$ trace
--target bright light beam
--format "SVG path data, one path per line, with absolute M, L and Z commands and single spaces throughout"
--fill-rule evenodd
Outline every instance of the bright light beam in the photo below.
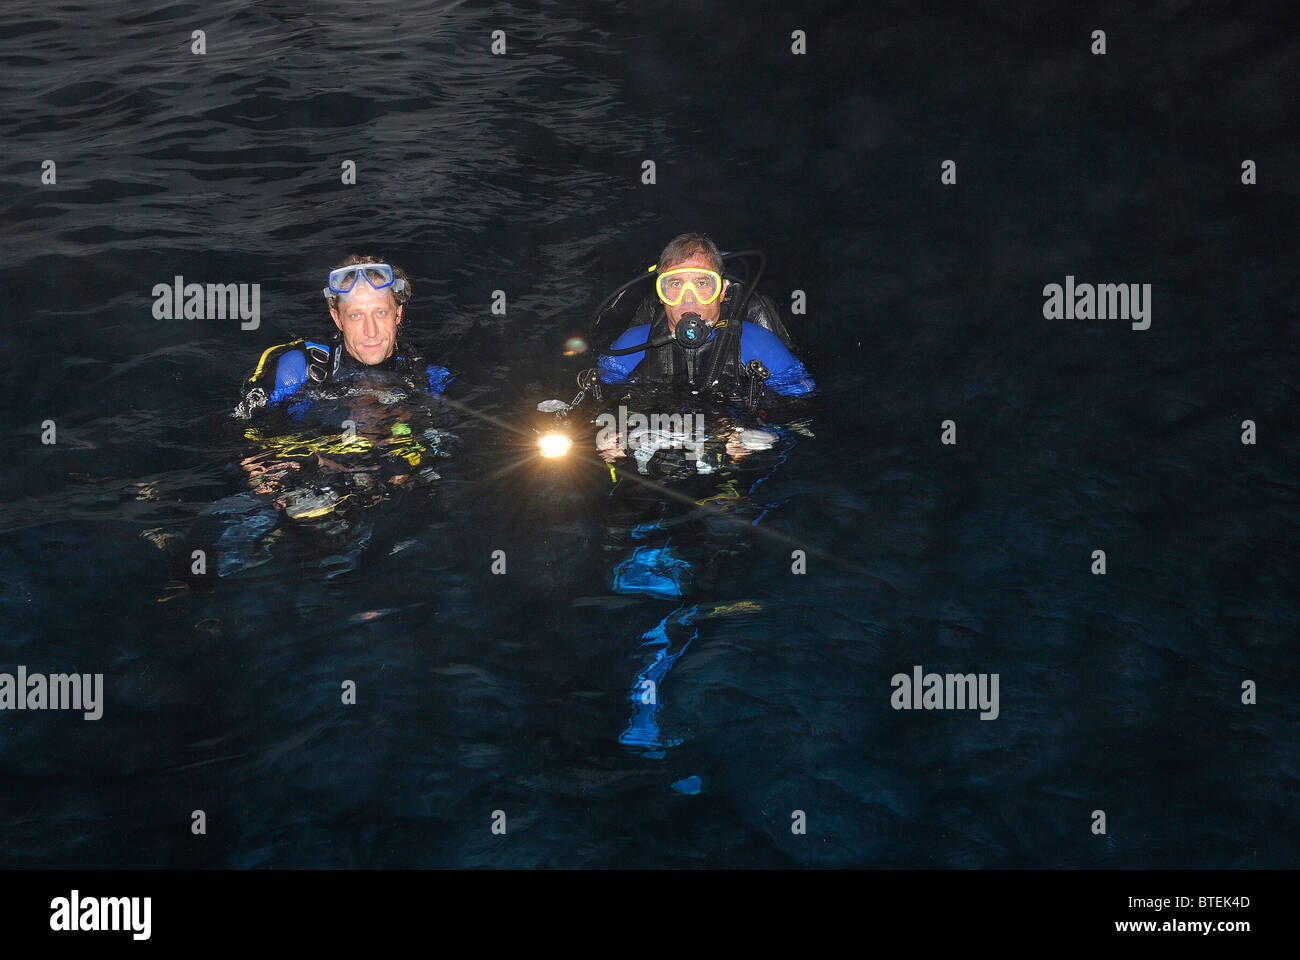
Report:
M 556 458 L 561 457 L 568 453 L 571 445 L 570 441 L 566 436 L 556 433 L 550 433 L 539 437 L 539 449 L 542 456 L 546 458 Z

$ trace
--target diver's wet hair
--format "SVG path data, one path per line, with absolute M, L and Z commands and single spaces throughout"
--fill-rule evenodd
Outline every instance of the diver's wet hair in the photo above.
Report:
M 712 269 L 719 274 L 724 273 L 724 263 L 719 248 L 707 234 L 697 233 L 685 233 L 673 238 L 662 251 L 658 260 L 658 272 L 661 273 L 694 256 L 702 253 L 710 262 Z
M 392 266 L 394 277 L 403 281 L 402 290 L 393 293 L 397 304 L 401 306 L 410 300 L 413 292 L 412 282 L 402 269 L 389 261 L 377 257 L 353 254 L 331 267 L 331 271 L 350 265 L 368 263 L 388 263 Z M 379 282 L 383 279 L 375 270 L 366 270 L 366 275 L 369 280 Z M 341 295 L 331 295 L 328 299 L 329 307 L 337 307 Z

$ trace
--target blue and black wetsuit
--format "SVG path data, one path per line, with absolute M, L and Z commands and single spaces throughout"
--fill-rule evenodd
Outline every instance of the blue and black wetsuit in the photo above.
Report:
M 803 396 L 815 390 L 814 380 L 792 350 L 771 302 L 765 296 L 752 296 L 745 321 L 731 320 L 713 327 L 705 344 L 690 351 L 674 342 L 621 356 L 600 355 L 597 366 L 603 383 L 673 383 L 694 388 L 706 387 L 710 371 L 718 390 L 733 397 L 745 397 L 755 376 L 751 361 L 758 360 L 769 375 L 761 382 L 764 389 L 783 396 Z M 668 334 L 667 317 L 661 306 L 656 311 L 649 299 L 638 309 L 633 325 L 615 340 L 611 348 L 620 349 L 664 338 Z M 723 319 L 729 314 L 724 301 Z M 732 289 L 726 299 L 732 301 Z
M 300 339 L 269 348 L 263 354 L 254 372 L 244 384 L 242 398 L 234 413 L 237 419 L 248 419 L 256 408 L 283 405 L 290 415 L 308 402 L 298 396 L 306 385 L 322 386 L 341 379 L 354 372 L 369 370 L 395 372 L 413 386 L 440 397 L 454 377 L 446 367 L 428 363 L 412 348 L 399 339 L 394 354 L 379 364 L 365 365 L 354 359 L 337 340 L 329 344 Z M 300 403 L 291 403 L 297 397 Z

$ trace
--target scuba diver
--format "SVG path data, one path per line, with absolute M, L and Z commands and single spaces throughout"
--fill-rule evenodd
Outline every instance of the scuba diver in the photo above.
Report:
M 351 255 L 330 271 L 323 293 L 336 330 L 330 345 L 301 339 L 267 349 L 245 385 L 243 395 L 233 414 L 236 419 L 249 419 L 257 408 L 286 403 L 308 385 L 321 385 L 336 382 L 361 369 L 392 371 L 413 382 L 426 377 L 429 392 L 441 395 L 452 378 L 446 367 L 426 364 L 410 346 L 399 342 L 399 330 L 405 305 L 413 294 L 412 284 L 402 269 L 366 256 Z
M 637 310 L 633 323 L 597 361 L 602 383 L 670 384 L 727 399 L 747 398 L 752 406 L 764 390 L 783 396 L 801 396 L 811 393 L 816 385 L 800 360 L 794 355 L 788 335 L 770 298 L 755 293 L 757 277 L 749 285 L 734 283 L 724 276 L 724 256 L 706 234 L 688 233 L 673 238 L 663 250 L 654 269 L 658 305 L 648 295 Z
M 354 508 L 387 499 L 395 489 L 415 487 L 440 478 L 430 463 L 435 455 L 444 455 L 448 434 L 433 428 L 412 430 L 430 398 L 442 398 L 453 376 L 445 366 L 427 363 L 400 333 L 404 310 L 413 293 L 411 281 L 401 269 L 374 257 L 352 255 L 330 270 L 323 293 L 336 332 L 329 343 L 300 339 L 266 349 L 245 385 L 231 417 L 237 421 L 251 421 L 243 437 L 261 449 L 240 462 L 251 491 L 214 503 L 206 513 L 221 518 L 223 528 L 216 540 L 220 576 L 270 560 L 261 537 L 279 523 L 279 512 L 296 521 L 321 521 L 316 528 L 331 535 L 347 531 L 351 542 L 334 575 L 352 567 L 370 538 L 364 524 L 347 522 Z
M 606 307 L 632 285 L 653 273 L 654 295 L 647 294 L 636 309 L 630 326 L 598 357 L 597 367 L 579 377 L 579 386 L 599 395 L 602 386 L 629 391 L 644 403 L 696 408 L 707 402 L 714 428 L 707 456 L 698 430 L 688 458 L 660 455 L 683 446 L 684 432 L 651 429 L 603 431 L 596 442 L 601 456 L 610 463 L 630 453 L 636 457 L 639 472 L 647 475 L 652 460 L 658 465 L 654 474 L 679 478 L 690 472 L 711 473 L 728 457 L 733 462 L 772 445 L 774 435 L 761 427 L 763 401 L 808 396 L 816 389 L 813 379 L 797 355 L 773 301 L 755 290 L 766 261 L 757 250 L 724 255 L 708 235 L 687 232 L 670 240 L 651 269 L 613 292 L 597 310 L 592 327 L 598 325 Z M 745 257 L 758 257 L 760 266 L 753 277 L 744 283 L 725 276 L 724 259 Z
M 656 760 L 681 741 L 660 729 L 661 685 L 671 667 L 699 635 L 698 623 L 711 617 L 752 613 L 762 608 L 751 600 L 709 605 L 692 598 L 709 583 L 711 561 L 730 552 L 711 533 L 754 525 L 776 504 L 756 504 L 748 497 L 785 459 L 796 435 L 811 436 L 804 424 L 772 425 L 769 407 L 788 397 L 787 411 L 813 393 L 816 383 L 796 354 L 773 301 L 755 291 L 764 266 L 758 251 L 724 255 L 704 233 L 686 233 L 669 240 L 654 267 L 611 293 L 594 313 L 591 336 L 603 315 L 632 285 L 653 275 L 655 289 L 636 308 L 629 327 L 599 354 L 596 368 L 578 375 L 579 393 L 570 404 L 549 400 L 537 409 L 556 414 L 558 429 L 588 395 L 645 409 L 694 411 L 656 414 L 601 413 L 594 422 L 608 424 L 596 437 L 596 447 L 614 479 L 610 508 L 619 519 L 607 524 L 613 550 L 628 551 L 610 572 L 611 591 L 673 601 L 677 606 L 641 636 L 641 650 L 654 655 L 636 675 L 630 694 L 631 716 L 618 742 Z M 715 552 L 706 566 L 687 560 L 677 545 L 690 525 L 702 521 L 706 529 L 705 547 Z M 704 474 L 716 488 L 710 497 L 664 496 L 663 482 L 683 481 Z M 614 466 L 631 453 L 637 473 L 624 472 L 623 478 L 650 477 L 650 481 L 633 484 L 623 505 L 613 503 L 613 491 L 625 487 Z M 758 257 L 760 268 L 743 282 L 725 276 L 725 258 Z M 742 461 L 757 464 L 758 478 L 743 476 L 738 468 Z M 734 523 L 753 506 L 755 519 Z M 703 438 L 704 409 L 707 413 L 709 440 Z M 695 503 L 683 514 L 674 504 Z M 659 516 L 646 518 L 647 506 Z

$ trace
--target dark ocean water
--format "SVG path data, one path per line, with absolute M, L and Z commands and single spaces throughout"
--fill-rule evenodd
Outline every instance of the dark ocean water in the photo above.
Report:
M 975 9 L 962 4 L 773 5 L 743 16 L 632 4 L 148 3 L 115 12 L 59 2 L 7 6 L 0 43 L 3 400 L 11 431 L 0 496 L 0 672 L 103 672 L 105 714 L 0 713 L 0 816 L 5 866 L 561 866 L 1274 867 L 1294 864 L 1298 626 L 1296 241 L 1300 43 L 1284 5 L 1154 2 L 1144 12 Z M 518 440 L 538 400 L 568 396 L 585 359 L 560 355 L 601 296 L 653 260 L 668 237 L 695 228 L 769 256 L 763 288 L 785 307 L 803 289 L 809 312 L 787 319 L 820 388 L 805 428 L 725 476 L 658 489 L 539 469 Z M 326 268 L 350 251 L 390 258 L 414 278 L 408 331 L 428 357 L 455 370 L 461 406 L 440 413 L 449 440 L 434 484 L 369 508 L 342 534 L 283 523 L 264 563 L 198 583 L 176 570 L 215 504 L 246 493 L 236 464 L 249 450 L 229 412 L 262 350 L 295 337 L 329 335 L 320 295 Z M 999 674 L 1000 715 L 891 709 L 891 676 L 924 670 Z M 1043 286 L 1078 282 L 1152 284 L 1151 328 L 1137 332 L 1125 319 L 1045 320 Z M 152 287 L 180 275 L 192 283 L 259 283 L 262 321 L 154 319 Z M 611 573 L 640 547 L 668 546 L 692 568 L 686 601 L 613 591 Z M 619 742 L 638 715 L 628 694 L 661 653 L 660 752 Z M 1107 55 L 1089 55 L 1091 31 L 1107 30 Z M 808 573 L 791 575 L 791 550 L 808 552 Z M 507 54 L 490 55 L 493 30 L 506 31 Z M 1257 162 L 1258 184 L 1240 183 L 1244 159 Z M 794 29 L 807 32 L 807 55 L 790 53 Z M 507 574 L 490 574 L 492 551 L 506 551 Z M 491 313 L 492 291 L 507 291 L 506 316 Z M 1106 550 L 1107 575 L 1090 573 L 1095 549 Z M 667 645 L 642 644 L 662 624 Z M 695 775 L 698 795 L 671 788 Z

